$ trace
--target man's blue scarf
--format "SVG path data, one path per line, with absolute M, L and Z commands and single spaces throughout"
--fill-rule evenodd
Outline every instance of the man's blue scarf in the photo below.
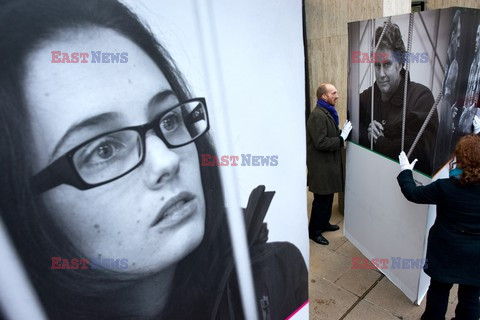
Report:
M 330 114 L 334 119 L 338 127 L 339 124 L 339 121 L 338 114 L 335 108 L 331 105 L 322 99 L 318 99 L 317 104 L 317 106 L 322 107 L 323 107 L 328 110 Z

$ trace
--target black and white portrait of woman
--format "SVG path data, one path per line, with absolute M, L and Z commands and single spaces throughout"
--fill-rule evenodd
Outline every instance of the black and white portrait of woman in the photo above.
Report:
M 222 181 L 218 167 L 201 165 L 203 155 L 217 156 L 210 132 L 212 125 L 208 97 L 196 96 L 167 50 L 139 17 L 127 6 L 115 0 L 14 0 L 0 2 L 0 206 L 1 216 L 48 319 L 244 319 L 244 312 L 228 228 Z M 268 242 L 268 226 L 263 222 L 275 193 L 260 186 L 252 191 L 243 211 L 255 294 L 256 309 L 259 319 L 286 319 L 307 301 L 307 268 L 300 249 L 288 241 Z

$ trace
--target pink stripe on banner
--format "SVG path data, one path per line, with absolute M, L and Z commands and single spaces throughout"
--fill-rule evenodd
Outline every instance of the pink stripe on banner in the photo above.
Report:
M 302 309 L 303 309 L 303 307 L 309 303 L 309 300 L 306 300 L 302 305 L 289 316 L 284 320 L 288 320 L 290 319 L 297 313 Z

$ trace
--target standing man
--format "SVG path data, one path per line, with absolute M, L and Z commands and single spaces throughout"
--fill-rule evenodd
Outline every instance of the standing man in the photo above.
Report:
M 344 191 L 344 179 L 342 159 L 342 149 L 345 141 L 352 129 L 351 122 L 347 120 L 342 131 L 338 128 L 339 121 L 337 112 L 335 108 L 336 103 L 339 97 L 336 89 L 332 84 L 322 83 L 317 90 L 317 105 L 311 113 L 307 123 L 307 163 L 308 171 L 307 182 L 310 190 L 314 195 L 309 226 L 309 238 L 318 244 L 327 245 L 329 244 L 328 240 L 321 234 L 326 231 L 336 231 L 340 227 L 336 225 L 331 225 L 329 221 L 331 217 L 334 193 Z

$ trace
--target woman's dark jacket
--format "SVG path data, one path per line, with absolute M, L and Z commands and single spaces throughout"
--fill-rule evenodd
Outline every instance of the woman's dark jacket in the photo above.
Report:
M 437 204 L 436 220 L 429 232 L 427 249 L 426 264 L 424 270 L 429 276 L 438 281 L 449 283 L 465 284 L 475 286 L 480 286 L 480 274 L 479 270 L 480 258 L 480 184 L 468 186 L 460 186 L 456 178 L 440 179 L 428 185 L 416 187 L 411 170 L 403 170 L 397 177 L 398 182 L 405 197 L 412 202 L 424 204 Z
M 265 186 L 259 186 L 251 193 L 245 213 L 245 217 L 256 297 L 255 298 L 259 320 L 283 320 L 292 314 L 308 300 L 308 273 L 304 259 L 297 247 L 288 242 L 275 242 L 267 243 L 268 231 L 263 221 L 275 192 L 264 192 Z M 219 290 L 221 294 L 217 297 L 211 319 L 222 320 L 227 319 L 231 320 L 244 319 L 235 268 L 232 260 L 223 275 L 219 275 L 220 283 Z

